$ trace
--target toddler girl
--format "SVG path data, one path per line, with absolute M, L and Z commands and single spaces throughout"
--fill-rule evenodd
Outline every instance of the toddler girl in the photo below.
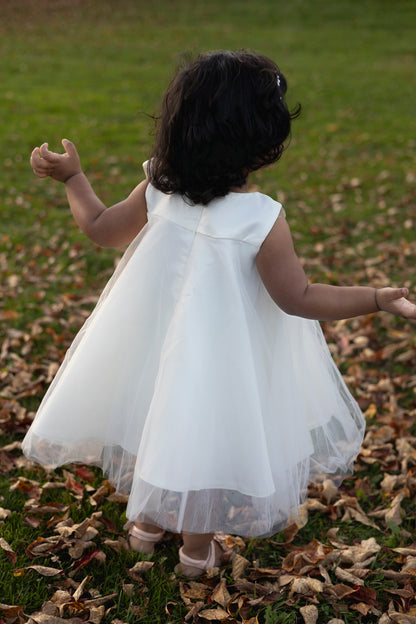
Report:
M 78 334 L 43 401 L 23 444 L 25 455 L 49 467 L 78 461 L 100 465 L 117 489 L 130 493 L 127 512 L 131 548 L 149 554 L 166 530 L 183 534 L 179 571 L 195 577 L 220 561 L 220 551 L 212 536 L 219 531 L 247 536 L 270 536 L 295 519 L 298 506 L 306 497 L 308 483 L 330 475 L 334 480 L 350 473 L 363 438 L 364 418 L 330 357 L 318 320 L 341 319 L 383 310 L 416 319 L 416 306 L 407 301 L 407 288 L 338 287 L 324 284 L 309 284 L 294 248 L 282 205 L 262 193 L 248 191 L 249 173 L 279 159 L 298 109 L 290 111 L 285 103 L 286 79 L 272 60 L 253 53 L 220 51 L 200 56 L 177 74 L 165 93 L 155 143 L 146 168 L 146 177 L 127 198 L 107 209 L 97 197 L 84 174 L 74 144 L 63 139 L 65 154 L 50 152 L 46 143 L 33 151 L 31 161 L 35 174 L 65 183 L 69 204 L 77 224 L 96 244 L 117 247 L 130 244 L 89 319 Z

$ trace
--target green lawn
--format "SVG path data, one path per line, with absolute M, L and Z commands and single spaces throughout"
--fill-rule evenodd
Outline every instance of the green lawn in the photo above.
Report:
M 302 0 L 214 1 L 204 0 L 112 0 L 4 0 L 0 3 L 1 103 L 0 128 L 0 340 L 0 606 L 1 622 L 22 622 L 43 607 L 58 617 L 107 622 L 206 622 L 292 624 L 305 621 L 305 606 L 318 608 L 320 624 L 338 616 L 343 622 L 389 623 L 381 614 L 410 616 L 416 575 L 411 560 L 416 531 L 415 337 L 412 325 L 384 315 L 324 326 L 334 356 L 369 420 L 369 435 L 355 474 L 330 500 L 320 488 L 312 488 L 308 523 L 289 541 L 288 535 L 230 545 L 250 562 L 242 577 L 229 564 L 223 573 L 196 586 L 182 585 L 172 573 L 177 557 L 174 538 L 160 545 L 149 569 L 127 573 L 140 558 L 123 549 L 124 502 L 117 499 L 95 469 L 91 474 L 71 466 L 52 475 L 25 463 L 15 442 L 20 441 L 63 354 L 111 273 L 122 250 L 100 250 L 79 233 L 69 214 L 62 185 L 34 178 L 29 165 L 30 151 L 45 140 L 56 150 L 63 136 L 76 142 L 84 166 L 98 194 L 109 204 L 125 196 L 142 177 L 141 164 L 147 157 L 152 141 L 153 119 L 167 83 L 183 54 L 222 48 L 250 48 L 274 58 L 288 79 L 288 102 L 302 104 L 302 116 L 294 122 L 292 141 L 280 164 L 255 174 L 250 182 L 284 203 L 299 253 L 311 279 L 346 284 L 405 284 L 416 298 L 414 281 L 416 206 L 415 44 L 416 6 L 413 0 Z M 365 566 L 360 591 L 339 569 L 351 569 L 339 553 L 372 538 L 381 548 Z M 90 518 L 91 539 L 64 535 L 63 522 L 81 523 Z M 293 549 L 310 559 L 306 570 L 291 563 Z M 340 558 L 321 558 L 316 543 L 323 544 Z M 336 590 L 312 583 L 324 581 L 319 565 L 325 569 Z M 295 591 L 294 577 L 309 582 L 307 590 Z M 40 564 L 60 571 L 49 575 L 32 567 Z M 217 600 L 220 587 L 226 586 L 230 599 Z M 111 596 L 101 606 L 99 596 Z M 337 538 L 328 530 L 339 528 Z

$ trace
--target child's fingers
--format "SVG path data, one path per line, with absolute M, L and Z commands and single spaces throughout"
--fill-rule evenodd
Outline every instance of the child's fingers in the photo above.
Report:
M 67 139 L 62 139 L 62 145 L 64 146 L 65 150 L 70 157 L 78 157 L 78 154 L 75 146 L 72 142 Z
M 389 302 L 393 302 L 399 299 L 408 297 L 409 292 L 408 288 L 402 288 L 387 288 L 381 289 L 382 296 L 384 295 L 386 303 Z
M 34 167 L 38 165 L 40 160 L 39 149 L 38 147 L 35 147 L 32 152 L 31 154 L 30 161 L 32 167 Z
M 40 156 L 44 159 L 50 162 L 53 162 L 59 159 L 60 155 L 54 152 L 51 152 L 48 148 L 48 143 L 44 143 L 40 146 L 39 150 Z
M 408 293 L 409 292 L 407 288 L 392 288 L 390 294 L 391 299 L 398 299 L 402 297 L 407 297 Z
M 42 178 L 48 176 L 48 171 L 50 166 L 48 162 L 43 159 L 40 155 L 40 150 L 37 146 L 32 152 L 30 160 L 30 163 L 34 172 L 37 177 Z

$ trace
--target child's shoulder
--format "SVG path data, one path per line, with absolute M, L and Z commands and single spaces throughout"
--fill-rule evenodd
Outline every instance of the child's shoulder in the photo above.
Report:
M 250 239 L 253 244 L 260 246 L 270 231 L 282 211 L 284 212 L 282 204 L 268 195 L 258 191 L 243 193 L 232 193 L 232 199 L 235 206 L 234 214 L 237 222 L 240 223 L 242 228 L 248 228 L 250 231 Z
M 273 226 L 282 209 L 282 204 L 262 192 L 230 192 L 225 196 L 214 199 L 207 206 L 191 204 L 179 194 L 166 194 L 149 184 L 146 191 L 146 198 L 149 212 L 192 229 L 197 228 L 200 232 L 215 238 L 226 238 L 240 240 L 259 247 Z

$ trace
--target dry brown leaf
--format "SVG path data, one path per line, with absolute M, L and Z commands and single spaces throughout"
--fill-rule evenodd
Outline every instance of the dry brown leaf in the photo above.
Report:
M 313 540 L 301 550 L 292 551 L 284 559 L 282 563 L 282 569 L 288 572 L 294 572 L 295 574 L 302 575 L 318 566 L 317 564 L 332 557 L 333 546 L 324 545 L 317 540 Z
M 217 621 L 222 622 L 230 618 L 229 614 L 223 609 L 219 607 L 215 609 L 208 609 L 199 612 L 199 617 L 203 618 L 209 621 Z
M 86 576 L 79 585 L 75 591 L 73 595 L 73 600 L 77 601 L 81 598 L 84 592 L 85 588 L 89 583 L 92 577 L 90 576 Z
M 135 563 L 135 564 L 130 570 L 131 572 L 138 573 L 143 573 L 148 571 L 154 566 L 154 562 L 152 561 L 139 561 Z
M 246 569 L 250 562 L 244 557 L 236 553 L 233 558 L 232 563 L 232 577 L 234 580 L 239 579 L 243 577 Z
M 352 594 L 350 595 L 358 602 L 362 602 L 369 605 L 374 606 L 377 604 L 377 594 L 375 590 L 362 586 L 355 586 Z
M 120 537 L 116 540 L 112 540 L 108 538 L 104 539 L 103 544 L 109 547 L 116 552 L 119 553 L 129 549 L 127 542 L 122 538 Z
M 381 530 L 374 521 L 369 518 L 368 516 L 354 508 L 348 507 L 345 512 L 341 520 L 342 522 L 346 522 L 354 520 L 363 524 L 367 526 L 370 526 L 378 530 Z
M 95 547 L 95 543 L 91 541 L 85 541 L 81 539 L 77 539 L 74 543 L 72 547 L 68 548 L 68 553 L 72 559 L 77 560 L 81 558 L 85 550 Z
M 338 539 L 337 535 L 339 531 L 339 528 L 335 527 L 333 527 L 327 531 L 327 535 L 328 539 L 332 545 L 333 546 L 337 548 L 341 548 L 342 549 L 346 547 L 346 545 L 342 540 Z
M 285 528 L 284 533 L 284 543 L 286 544 L 291 543 L 296 535 L 299 531 L 299 526 L 295 523 L 294 523 Z
M 65 489 L 65 484 L 60 482 L 56 482 L 48 481 L 41 485 L 41 489 L 43 490 L 58 489 Z
M 373 555 L 378 553 L 381 547 L 376 541 L 374 537 L 372 537 L 366 540 L 362 540 L 360 544 L 355 546 L 351 546 L 347 547 L 340 551 L 340 557 L 341 561 L 348 563 L 353 564 L 357 562 L 363 561 L 367 559 Z
M 416 556 L 408 556 L 406 560 L 406 564 L 402 567 L 402 572 L 408 572 L 416 576 Z
M 60 606 L 68 602 L 70 602 L 74 600 L 73 596 L 68 592 L 64 590 L 57 590 L 51 599 L 52 602 L 56 603 L 56 605 Z
M 127 504 L 129 499 L 129 496 L 120 492 L 114 492 L 107 497 L 108 502 L 112 503 Z
M 289 597 L 296 593 L 305 595 L 308 594 L 321 594 L 324 588 L 324 585 L 320 580 L 309 577 L 305 577 L 301 578 L 296 578 L 292 581 Z
M 358 501 L 355 497 L 347 496 L 342 496 L 334 505 L 335 508 L 344 508 L 344 514 L 341 520 L 344 522 L 346 521 L 355 520 L 363 524 L 380 530 L 374 521 L 369 518 L 367 514 L 365 514 Z
M 341 584 L 338 584 L 325 587 L 325 593 L 332 597 L 336 600 L 340 600 L 347 596 L 348 596 L 354 593 L 354 588 Z
M 118 595 L 118 594 L 119 593 L 115 592 L 114 593 L 104 596 L 99 596 L 95 598 L 87 600 L 84 600 L 83 604 L 84 604 L 86 608 L 98 607 L 105 604 L 110 601 L 114 600 Z
M 4 616 L 6 624 L 22 624 L 26 622 L 26 618 L 24 614 L 22 606 L 17 606 L 7 605 L 0 602 L 0 613 Z
M 212 593 L 211 598 L 213 601 L 218 603 L 222 607 L 226 609 L 231 599 L 231 594 L 228 592 L 226 580 L 223 578 L 214 589 Z
M 204 600 L 209 595 L 211 591 L 209 587 L 205 584 L 195 581 L 191 581 L 187 584 L 180 582 L 180 589 L 181 597 L 185 604 L 189 604 L 193 600 Z
M 410 572 L 398 572 L 394 570 L 384 569 L 377 569 L 377 573 L 383 576 L 388 579 L 391 579 L 399 583 L 404 583 L 409 581 L 414 575 Z
M 246 579 L 237 579 L 235 582 L 235 587 L 242 593 L 249 595 L 251 594 L 256 595 L 267 595 L 270 591 L 269 587 L 266 587 L 260 583 L 255 583 L 251 582 Z M 231 602 L 234 602 L 236 598 L 234 596 Z
M 399 624 L 415 624 L 416 618 L 416 608 L 414 608 L 413 613 L 411 612 L 405 614 L 389 609 L 388 614 L 387 614 L 390 619 L 390 623 Z
M 10 510 L 0 507 L 0 522 L 1 520 L 5 520 L 8 518 L 12 515 L 12 512 Z
M 364 585 L 364 581 L 360 578 L 359 578 L 347 570 L 344 569 L 338 566 L 335 570 L 335 576 L 340 579 L 340 580 L 345 582 L 350 583 L 353 585 Z
M 393 490 L 403 486 L 406 479 L 405 475 L 401 474 L 399 475 L 385 474 L 383 479 L 380 484 L 381 489 L 386 492 L 392 492 Z
M 33 570 L 42 576 L 47 576 L 47 577 L 51 576 L 62 575 L 63 573 L 62 569 L 55 568 L 39 565 L 32 565 L 14 571 L 16 575 L 22 575 L 20 574 L 27 570 Z
M 326 479 L 323 483 L 322 495 L 326 502 L 328 504 L 332 503 L 339 495 L 339 490 L 333 482 L 332 480 Z
M 221 533 L 217 533 L 215 536 L 215 540 L 222 546 L 223 550 L 231 549 L 240 552 L 245 550 L 246 546 L 245 542 L 242 538 L 238 536 Z
M 295 523 L 298 529 L 299 530 L 303 528 L 307 524 L 308 520 L 308 510 L 306 504 L 302 504 L 298 509 L 298 517 Z
M 398 526 L 402 523 L 402 517 L 404 513 L 400 505 L 402 501 L 405 497 L 405 493 L 406 492 L 402 491 L 396 495 L 391 504 L 390 508 L 386 510 L 385 517 L 385 522 L 392 522 Z
M 252 569 L 249 575 L 251 579 L 255 580 L 261 578 L 278 578 L 282 576 L 282 571 L 279 567 L 278 569 L 274 568 L 259 568 L 255 567 L 257 568 Z
M 192 619 L 194 619 L 197 614 L 204 608 L 205 604 L 203 601 L 198 601 L 195 603 L 191 603 L 190 601 L 189 605 L 191 605 L 189 610 L 185 617 L 185 622 L 187 622 Z
M 35 505 L 31 504 L 27 506 L 27 512 L 30 514 L 39 515 L 58 514 L 62 514 L 68 510 L 68 506 L 58 503 L 49 503 L 42 505 Z
M 300 608 L 299 610 L 304 620 L 305 624 L 316 624 L 319 615 L 317 607 L 314 605 L 307 605 L 305 606 Z
M 370 611 L 371 611 L 372 607 L 372 606 L 361 602 L 356 604 L 351 605 L 350 609 L 358 611 L 361 615 L 367 616 Z
M 25 550 L 27 555 L 33 558 L 34 557 L 40 556 L 44 557 L 45 555 L 53 553 L 60 549 L 64 544 L 60 537 L 56 536 L 51 536 L 47 538 L 43 538 L 39 536 L 36 540 L 28 545 Z
M 324 579 L 325 581 L 325 585 L 329 586 L 332 585 L 332 581 L 327 570 L 326 569 L 323 565 L 319 565 L 318 567 L 321 575 Z
M 395 432 L 394 428 L 388 425 L 383 425 L 376 428 L 372 428 L 368 433 L 365 438 L 365 444 L 368 446 L 379 446 L 384 444 L 394 439 L 395 437 Z M 389 392 L 393 391 L 393 388 L 388 388 Z
M 26 624 L 82 624 L 83 620 L 79 618 L 63 618 L 43 613 L 36 613 L 32 614 Z
M 279 587 L 283 587 L 282 588 L 288 585 L 294 580 L 295 576 L 290 574 L 282 574 L 279 578 Z
M 88 623 L 89 622 L 91 622 L 91 624 L 100 624 L 105 614 L 106 609 L 104 605 L 100 605 L 102 606 L 95 607 L 91 607 L 89 611 Z
M 17 555 L 8 543 L 4 538 L 0 537 L 0 548 L 5 551 L 7 559 L 12 563 L 16 563 L 17 559 Z
M 393 552 L 396 552 L 402 555 L 405 555 L 416 556 L 416 546 L 412 546 L 410 547 L 404 547 L 392 548 Z

